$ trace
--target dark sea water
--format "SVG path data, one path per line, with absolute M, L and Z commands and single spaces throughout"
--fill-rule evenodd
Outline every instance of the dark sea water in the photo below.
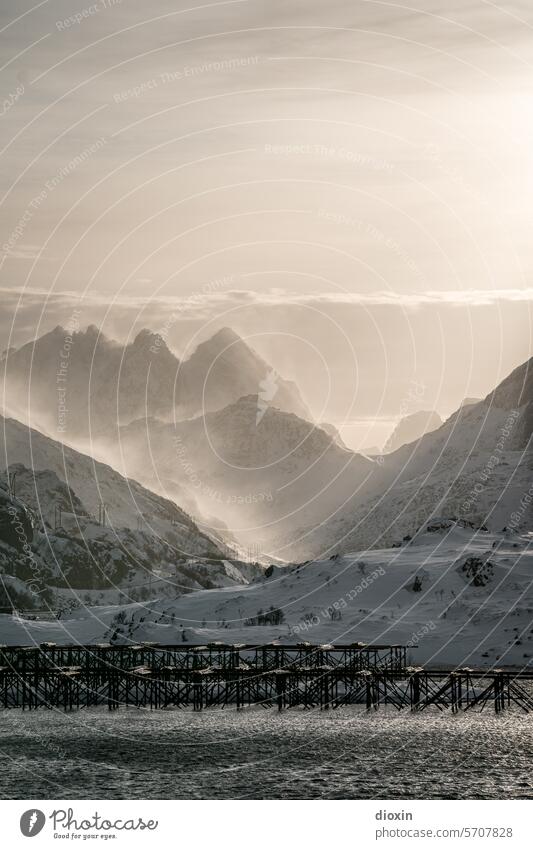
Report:
M 124 709 L 111 714 L 103 709 L 89 709 L 74 713 L 3 711 L 0 715 L 0 796 L 4 798 L 65 798 L 258 799 L 461 798 L 533 798 L 533 716 L 517 715 L 427 713 L 420 715 L 383 711 L 370 716 L 357 707 L 327 712 L 294 712 L 215 710 L 202 713 Z

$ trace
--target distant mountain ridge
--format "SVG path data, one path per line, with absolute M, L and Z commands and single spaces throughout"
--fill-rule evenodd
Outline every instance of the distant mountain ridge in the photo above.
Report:
M 218 515 L 241 541 L 261 544 L 262 550 L 278 556 L 272 546 L 272 540 L 282 534 L 288 539 L 279 557 L 286 560 L 300 556 L 296 529 L 313 519 L 318 525 L 352 498 L 369 474 L 373 474 L 377 467 L 373 462 L 339 445 L 336 432 L 331 433 L 294 414 L 268 406 L 258 421 L 259 397 L 249 394 L 223 409 L 188 420 L 170 424 L 155 420 L 140 420 L 121 429 L 120 441 L 125 473 L 155 487 L 154 481 L 165 482 L 164 491 L 172 496 L 174 486 L 187 491 L 197 504 L 201 515 Z
M 404 417 L 399 421 L 385 445 L 383 449 L 383 453 L 390 453 L 405 445 L 420 439 L 425 434 L 435 430 L 442 425 L 442 420 L 440 416 L 436 411 L 431 410 L 429 411 L 417 411 Z
M 4 358 L 7 391 L 3 406 L 9 411 L 11 398 L 15 410 L 20 410 L 21 400 L 30 398 L 31 404 L 24 417 L 31 423 L 30 411 L 43 416 L 50 433 L 70 439 L 106 436 L 118 426 L 142 417 L 155 417 L 163 419 L 185 418 L 225 407 L 243 395 L 260 392 L 267 376 L 272 387 L 269 399 L 279 408 L 307 418 L 311 416 L 295 384 L 282 378 L 233 330 L 225 327 L 197 346 L 188 359 L 181 362 L 170 350 L 161 335 L 146 329 L 141 330 L 132 341 L 124 345 L 109 339 L 91 324 L 85 331 L 70 333 L 60 326 L 17 350 L 11 349 Z
M 496 531 L 507 524 L 511 513 L 531 484 L 531 452 L 527 448 L 532 430 L 530 364 L 525 364 L 508 377 L 484 401 L 460 407 L 446 422 L 392 452 L 373 460 L 339 446 L 334 434 L 295 416 L 269 407 L 258 424 L 256 416 L 258 396 L 245 396 L 222 410 L 172 425 L 157 421 L 133 423 L 120 431 L 123 454 L 132 465 L 123 472 L 147 482 L 147 472 L 166 482 L 189 492 L 202 511 L 220 516 L 237 538 L 255 539 L 271 554 L 291 561 L 344 550 L 394 544 L 436 514 L 454 515 L 478 525 L 486 523 Z M 531 509 L 522 516 L 521 528 L 531 521 Z

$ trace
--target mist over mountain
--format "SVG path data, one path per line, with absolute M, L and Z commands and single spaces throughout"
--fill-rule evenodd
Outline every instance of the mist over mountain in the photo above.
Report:
M 215 547 L 203 557 L 189 558 L 181 555 L 170 539 L 154 534 L 148 526 L 134 528 L 105 526 L 83 510 L 79 497 L 50 471 L 34 472 L 19 464 L 10 472 L 10 485 L 5 474 L 0 477 L 0 608 L 24 612 L 31 617 L 33 611 L 53 611 L 67 614 L 86 605 L 124 604 L 156 598 L 175 598 L 195 590 L 246 584 L 250 578 L 262 574 L 262 569 L 245 564 L 226 564 Z M 58 515 L 57 492 L 67 496 L 63 511 Z M 13 495 L 14 472 L 21 495 Z M 178 540 L 181 531 L 176 530 L 174 542 Z M 32 477 L 36 485 L 32 492 Z
M 367 478 L 378 467 L 364 457 L 341 447 L 334 435 L 293 414 L 269 406 L 264 411 L 257 395 L 249 395 L 221 410 L 185 421 L 170 424 L 155 420 L 140 420 L 121 429 L 120 442 L 124 473 L 155 485 L 155 481 L 170 482 L 189 492 L 202 514 L 219 516 L 243 544 L 258 544 L 262 550 L 282 559 L 298 557 L 300 549 L 296 531 L 299 526 L 315 520 L 319 525 L 354 496 Z M 281 534 L 295 537 L 280 553 L 272 547 L 273 541 Z
M 261 567 L 239 562 L 227 563 L 223 557 L 236 553 L 223 542 L 220 530 L 201 531 L 193 520 L 171 500 L 163 498 L 113 469 L 14 420 L 0 417 L 0 451 L 5 467 L 0 473 L 0 607 L 13 609 L 71 611 L 83 604 L 124 603 L 158 597 L 173 598 L 196 589 L 243 584 L 263 574 Z
M 200 531 L 192 519 L 172 501 L 150 491 L 134 480 L 126 478 L 109 466 L 58 442 L 19 422 L 0 416 L 0 452 L 6 485 L 8 478 L 15 491 L 39 516 L 40 521 L 52 525 L 56 507 L 61 507 L 64 512 L 96 521 L 105 507 L 106 524 L 114 529 L 146 529 L 152 534 L 165 540 L 176 549 L 176 557 L 206 555 L 217 551 L 216 542 Z
M 144 329 L 127 346 L 108 340 L 92 325 L 86 331 L 72 334 L 65 370 L 65 437 L 107 462 L 103 486 L 91 490 L 94 475 L 86 459 L 71 463 L 74 483 L 61 472 L 71 449 L 44 451 L 42 434 L 36 441 L 37 451 L 19 450 L 22 426 L 10 423 L 4 440 L 12 462 L 19 462 L 53 472 L 70 485 L 93 516 L 102 499 L 112 505 L 118 519 L 134 528 L 138 515 L 152 512 L 120 494 L 125 488 L 114 480 L 141 481 L 144 487 L 142 501 L 155 492 L 194 516 L 195 533 L 214 535 L 243 554 L 252 547 L 258 556 L 286 561 L 307 559 L 327 552 L 395 543 L 435 514 L 452 515 L 499 530 L 528 486 L 532 417 L 531 362 L 521 365 L 482 401 L 467 399 L 445 423 L 435 411 L 419 411 L 403 418 L 388 441 L 385 454 L 371 459 L 346 449 L 334 425 L 315 426 L 295 384 L 284 380 L 229 327 L 218 331 L 181 363 L 158 335 Z M 51 421 L 58 416 L 57 393 L 52 392 L 58 350 L 65 344 L 64 332 L 59 328 L 7 356 L 8 394 L 18 402 L 28 394 L 32 409 Z M 529 517 L 521 516 L 521 528 Z M 510 432 L 501 440 L 502 429 Z
M 483 401 L 461 407 L 438 429 L 384 457 L 379 475 L 372 476 L 362 492 L 356 509 L 351 505 L 318 533 L 309 527 L 310 551 L 335 550 L 385 546 L 400 542 L 435 515 L 453 516 L 472 523 L 473 527 L 486 527 L 497 532 L 506 526 L 519 533 L 532 528 L 533 522 L 531 483 L 533 467 L 532 439 L 533 358 L 512 371 Z
M 13 410 L 31 424 L 37 415 L 51 434 L 72 442 L 80 438 L 98 438 L 140 417 L 183 418 L 222 408 L 243 395 L 254 393 L 264 395 L 265 403 L 274 402 L 278 408 L 311 418 L 295 384 L 274 372 L 267 363 L 232 330 L 224 328 L 202 343 L 182 362 L 170 351 L 161 335 L 146 329 L 140 331 L 132 342 L 123 345 L 107 338 L 92 324 L 84 331 L 70 332 L 59 326 L 50 332 L 4 355 L 6 386 L 4 404 L 6 411 Z

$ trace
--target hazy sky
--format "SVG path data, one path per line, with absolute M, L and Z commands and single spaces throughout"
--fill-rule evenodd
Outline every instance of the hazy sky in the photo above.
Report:
M 529 2 L 502 3 L 424 0 L 414 5 L 368 0 L 275 0 L 210 3 L 113 0 L 26 3 L 0 1 L 1 66 L 0 151 L 2 329 L 6 344 L 18 344 L 67 320 L 74 306 L 82 309 L 82 325 L 95 322 L 124 339 L 144 324 L 159 330 L 174 311 L 169 341 L 179 354 L 224 323 L 235 327 L 289 377 L 297 379 L 316 415 L 338 422 L 351 445 L 380 444 L 404 407 L 433 406 L 448 414 L 466 395 L 482 395 L 531 352 L 533 173 L 533 5 Z M 413 402 L 413 384 L 424 390 Z

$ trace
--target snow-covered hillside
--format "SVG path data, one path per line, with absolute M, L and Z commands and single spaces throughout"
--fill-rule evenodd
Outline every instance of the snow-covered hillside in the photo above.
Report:
M 276 638 L 289 643 L 308 641 L 314 643 L 372 642 L 409 644 L 412 662 L 431 664 L 484 665 L 533 664 L 533 597 L 531 591 L 533 564 L 531 537 L 486 532 L 440 518 L 425 526 L 414 538 L 399 548 L 364 551 L 272 571 L 268 578 L 243 586 L 195 592 L 176 600 L 78 610 L 65 622 L 18 622 L 7 616 L 0 616 L 0 641 L 12 644 L 50 640 L 55 642 L 142 641 L 200 644 L 215 642 L 263 644 Z
M 317 530 L 311 523 L 301 529 L 302 545 L 306 544 L 309 555 L 389 545 L 412 533 L 433 515 L 452 515 L 497 531 L 512 523 L 524 531 L 533 529 L 533 505 L 531 488 L 533 457 L 531 438 L 533 426 L 533 359 L 518 368 L 481 402 L 462 407 L 438 429 L 388 455 L 384 455 L 360 492 L 355 506 L 353 501 Z
M 383 453 L 390 453 L 405 445 L 420 439 L 425 434 L 435 430 L 442 425 L 442 420 L 439 414 L 435 411 L 417 411 L 400 419 L 388 440 L 383 449 Z
M 11 477 L 11 490 L 0 480 L 0 607 L 19 610 L 64 611 L 76 607 L 114 602 L 120 603 L 166 597 L 173 598 L 196 589 L 241 584 L 263 573 L 260 567 L 249 564 L 227 565 L 216 552 L 212 558 L 188 558 L 169 542 L 146 529 L 113 528 L 99 524 L 86 512 L 76 495 L 51 472 L 35 473 L 36 483 L 40 488 L 38 495 L 27 484 L 33 473 L 19 465 Z M 59 514 L 56 508 L 49 522 L 50 502 L 46 499 L 49 493 L 41 487 L 47 482 L 55 486 L 51 491 L 67 508 Z M 19 496 L 13 497 L 13 490 L 19 483 Z M 80 507 L 75 513 L 68 510 L 71 505 Z

